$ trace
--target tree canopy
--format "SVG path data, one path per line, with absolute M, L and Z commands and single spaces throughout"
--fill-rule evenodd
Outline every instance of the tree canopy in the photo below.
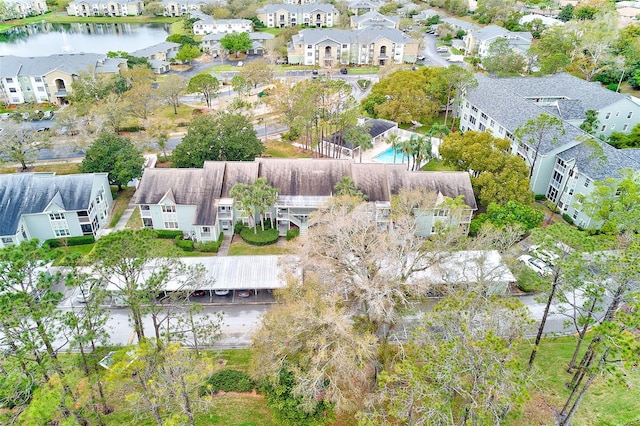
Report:
M 479 200 L 484 206 L 492 202 L 503 204 L 511 200 L 517 201 L 524 204 L 528 204 L 533 201 L 533 195 L 529 187 L 529 171 L 524 161 L 519 157 L 510 153 L 510 141 L 506 139 L 496 138 L 485 132 L 468 131 L 463 134 L 454 133 L 445 137 L 440 147 L 440 153 L 445 164 L 452 166 L 459 170 L 472 172 L 472 184 L 477 191 Z
M 221 112 L 216 115 L 205 115 L 194 118 L 188 127 L 187 134 L 174 150 L 172 156 L 174 167 L 203 167 L 205 161 L 252 161 L 263 152 L 264 146 L 259 139 L 251 121 L 241 114 Z
M 133 179 L 141 177 L 144 159 L 140 152 L 135 148 L 130 139 L 122 137 L 114 133 L 103 132 L 96 139 L 87 150 L 80 167 L 81 172 L 85 173 L 108 172 L 110 184 L 115 185 L 120 189 Z
M 247 32 L 241 33 L 229 33 L 224 36 L 220 39 L 220 43 L 222 47 L 230 52 L 235 52 L 236 57 L 238 57 L 239 52 L 248 50 L 252 47 L 253 43 Z
M 197 92 L 202 94 L 209 109 L 211 106 L 211 101 L 220 87 L 220 83 L 217 78 L 208 73 L 201 73 L 191 78 L 189 82 L 186 90 L 190 93 L 195 93 Z

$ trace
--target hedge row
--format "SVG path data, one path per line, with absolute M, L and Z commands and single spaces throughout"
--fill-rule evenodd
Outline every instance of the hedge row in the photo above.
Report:
M 48 245 L 51 248 L 56 248 L 64 246 L 75 246 L 92 244 L 96 241 L 93 235 L 85 235 L 81 236 L 71 237 L 66 238 L 54 239 L 45 240 L 44 244 Z
M 156 230 L 156 238 L 163 239 L 174 239 L 177 237 L 182 237 L 183 233 L 181 230 Z
M 212 252 L 217 253 L 222 243 L 224 234 L 221 232 L 217 241 L 199 242 L 195 244 L 195 249 L 200 252 Z
M 279 233 L 277 229 L 267 229 L 267 228 L 263 231 L 259 227 L 257 233 L 254 233 L 254 228 L 244 227 L 240 233 L 242 240 L 251 245 L 262 246 L 271 244 L 276 243 L 279 237 Z
M 200 395 L 202 396 L 215 393 L 220 391 L 229 392 L 250 392 L 256 388 L 256 384 L 252 381 L 246 373 L 237 370 L 225 369 L 211 375 L 200 388 Z

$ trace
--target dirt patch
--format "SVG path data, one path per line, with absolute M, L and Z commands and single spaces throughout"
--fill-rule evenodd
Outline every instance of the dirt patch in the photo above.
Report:
M 513 426 L 551 425 L 555 424 L 552 405 L 542 393 L 533 391 L 531 394 L 531 398 L 523 408 L 522 412 L 522 416 L 518 419 L 512 422 Z
M 171 70 L 176 71 L 182 72 L 187 71 L 193 68 L 192 65 L 180 64 L 171 64 L 170 66 Z

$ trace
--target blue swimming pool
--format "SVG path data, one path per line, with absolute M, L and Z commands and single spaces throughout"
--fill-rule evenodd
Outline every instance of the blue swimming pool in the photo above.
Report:
M 389 147 L 388 149 L 379 154 L 372 159 L 377 162 L 390 164 L 394 164 L 394 151 L 393 147 Z M 395 164 L 399 164 L 403 163 L 403 158 L 402 154 L 398 148 L 396 148 Z

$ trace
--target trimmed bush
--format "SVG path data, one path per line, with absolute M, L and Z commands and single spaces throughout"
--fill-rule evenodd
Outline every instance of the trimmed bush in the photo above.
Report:
M 174 239 L 177 237 L 182 237 L 183 233 L 181 230 L 156 230 L 156 238 L 163 239 Z
M 194 242 L 191 240 L 183 240 L 181 236 L 175 238 L 174 243 L 177 247 L 181 248 L 184 251 L 189 252 L 193 251 L 194 247 Z
M 67 238 L 67 245 L 69 246 L 73 246 L 86 245 L 95 243 L 95 239 L 93 235 L 85 235 L 81 236 L 71 237 Z
M 43 244 L 44 245 L 48 246 L 50 248 L 57 248 L 62 246 L 62 242 L 61 239 L 47 239 L 49 240 L 45 240 Z
M 234 226 L 234 234 L 239 235 L 240 235 L 243 229 L 247 227 L 241 222 L 237 222 Z
M 300 230 L 298 229 L 291 229 L 287 231 L 286 236 L 286 240 L 289 241 L 294 239 L 299 236 L 300 232 Z
M 220 391 L 229 392 L 250 392 L 256 388 L 256 384 L 252 381 L 246 373 L 237 370 L 225 369 L 211 375 L 200 388 L 200 395 L 202 396 L 215 393 Z
M 224 234 L 221 232 L 217 241 L 213 241 L 201 242 L 195 244 L 195 250 L 202 252 L 213 252 L 217 253 L 221 245 L 223 240 Z
M 546 198 L 544 194 L 535 194 L 535 196 L 534 197 L 536 201 L 540 201 L 545 199 Z
M 75 246 L 86 245 L 95 243 L 95 239 L 93 235 L 85 235 L 81 236 L 71 237 L 66 238 L 54 239 L 45 240 L 44 244 L 51 248 L 56 248 L 64 246 Z
M 253 228 L 245 227 L 240 234 L 243 240 L 244 241 L 249 244 L 259 246 L 269 245 L 275 243 L 279 237 L 279 233 L 277 229 L 267 229 L 266 227 L 263 232 L 260 227 L 255 234 Z
M 572 225 L 574 224 L 574 221 L 572 217 L 565 213 L 563 213 L 562 216 L 563 219 L 568 223 Z

